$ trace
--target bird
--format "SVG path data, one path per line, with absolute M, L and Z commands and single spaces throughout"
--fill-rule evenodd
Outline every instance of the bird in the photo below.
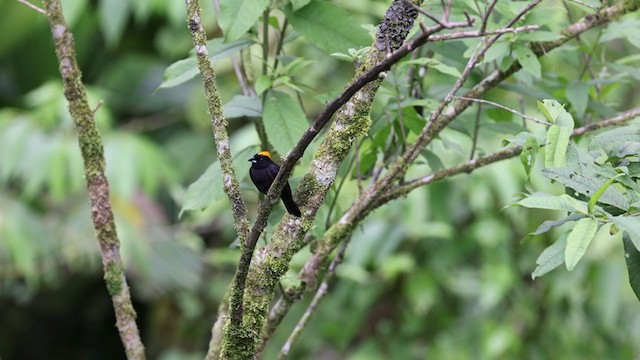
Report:
M 269 151 L 260 151 L 248 160 L 252 163 L 249 173 L 252 181 L 260 193 L 266 194 L 274 181 L 279 171 L 280 167 L 271 158 Z M 288 181 L 281 192 L 281 198 L 289 214 L 290 214 L 296 217 L 301 217 L 301 212 L 293 199 L 291 188 Z

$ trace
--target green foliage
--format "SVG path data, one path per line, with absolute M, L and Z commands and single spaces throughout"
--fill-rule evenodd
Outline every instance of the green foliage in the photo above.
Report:
M 640 223 L 637 218 L 638 185 L 635 180 L 640 177 L 638 151 L 640 147 L 640 138 L 636 135 L 640 129 L 637 123 L 619 128 L 603 131 L 591 139 L 588 145 L 589 153 L 572 143 L 568 157 L 565 150 L 558 151 L 559 143 L 565 143 L 564 148 L 568 147 L 569 138 L 560 140 L 560 130 L 564 130 L 568 135 L 568 130 L 558 125 L 551 125 L 547 133 L 545 169 L 540 172 L 548 178 L 561 184 L 566 188 L 567 194 L 555 195 L 534 193 L 517 202 L 518 205 L 532 208 L 562 210 L 570 212 L 568 216 L 558 221 L 546 221 L 531 235 L 539 235 L 558 227 L 562 226 L 560 238 L 540 255 L 537 261 L 538 267 L 533 271 L 532 278 L 538 277 L 557 267 L 562 257 L 569 271 L 573 270 L 585 254 L 592 240 L 600 238 L 611 241 L 609 224 L 613 224 L 623 231 L 628 270 L 631 274 L 637 264 L 630 257 L 635 256 L 635 252 L 629 250 L 629 242 L 640 250 Z M 555 102 L 540 102 L 539 107 L 547 119 L 557 124 L 561 121 L 571 124 L 572 119 L 565 119 L 567 113 Z M 637 292 L 637 284 L 635 278 L 630 279 L 632 288 Z M 570 228 L 562 225 L 575 221 L 575 225 Z M 560 255 L 564 247 L 564 255 Z
M 230 42 L 238 39 L 248 31 L 257 21 L 263 12 L 269 5 L 269 0 L 220 0 L 220 10 L 219 23 L 225 35 L 225 41 Z
M 328 53 L 333 53 L 346 50 L 350 48 L 359 48 L 368 45 L 371 39 L 365 30 L 355 22 L 351 21 L 349 14 L 345 11 L 331 2 L 321 1 L 312 1 L 305 6 L 297 10 L 285 6 L 284 10 L 293 28 L 310 42 L 319 47 Z
M 272 91 L 267 94 L 263 112 L 263 121 L 268 135 L 276 150 L 281 154 L 286 154 L 295 146 L 308 125 L 307 119 L 298 102 L 285 93 L 277 91 Z

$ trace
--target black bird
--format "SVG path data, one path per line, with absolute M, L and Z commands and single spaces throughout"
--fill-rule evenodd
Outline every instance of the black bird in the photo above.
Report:
M 250 178 L 254 184 L 261 193 L 266 194 L 278 174 L 280 167 L 279 165 L 272 161 L 270 153 L 267 151 L 261 151 L 256 154 L 249 160 L 252 164 L 250 170 Z M 293 199 L 291 189 L 288 181 L 281 192 L 281 198 L 288 212 L 295 217 L 301 217 L 301 212 Z

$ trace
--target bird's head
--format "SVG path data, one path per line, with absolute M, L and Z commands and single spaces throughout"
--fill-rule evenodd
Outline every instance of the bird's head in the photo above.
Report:
M 260 151 L 251 158 L 247 160 L 252 163 L 252 166 L 257 167 L 265 166 L 272 162 L 270 153 L 267 151 Z

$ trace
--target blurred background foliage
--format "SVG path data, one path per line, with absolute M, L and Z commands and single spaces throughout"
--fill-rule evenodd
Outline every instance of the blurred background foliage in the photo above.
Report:
M 640 351 L 640 312 L 627 280 L 621 243 L 593 243 L 584 260 L 570 273 L 562 268 L 532 282 L 531 276 L 538 254 L 555 239 L 552 233 L 521 241 L 544 220 L 562 215 L 557 212 L 509 207 L 515 195 L 529 189 L 557 193 L 564 190 L 533 172 L 529 180 L 516 159 L 422 188 L 374 212 L 357 230 L 334 285 L 291 356 L 297 359 L 491 359 L 520 358 L 629 359 Z M 125 264 L 149 357 L 153 359 L 196 359 L 204 354 L 216 312 L 239 257 L 228 203 L 220 188 L 209 186 L 189 194 L 188 186 L 206 173 L 205 185 L 217 182 L 215 151 L 201 81 L 187 62 L 191 45 L 183 0 L 63 0 L 64 10 L 75 37 L 78 58 L 105 143 L 108 176 Z M 63 358 L 68 359 L 114 359 L 125 357 L 115 330 L 110 300 L 102 281 L 101 264 L 90 220 L 82 166 L 72 123 L 67 111 L 46 18 L 14 0 L 0 1 L 0 180 L 0 358 L 15 359 Z M 633 13 L 604 28 L 594 30 L 531 64 L 485 98 L 537 115 L 536 100 L 549 97 L 565 103 L 580 126 L 640 104 L 638 84 L 640 17 Z M 312 119 L 332 95 L 339 93 L 353 72 L 348 49 L 334 43 L 316 45 L 293 31 L 287 36 L 280 67 L 260 74 L 262 55 L 258 26 L 228 49 L 222 40 L 212 40 L 218 82 L 229 119 L 232 148 L 250 214 L 254 215 L 258 197 L 247 177 L 248 159 L 261 145 L 253 123 L 264 107 L 258 98 L 237 98 L 241 91 L 228 58 L 243 48 L 264 88 L 274 87 Z M 452 85 L 478 40 L 464 40 L 426 45 L 419 53 L 434 60 L 424 66 L 423 97 L 412 98 L 406 82 L 408 66 L 391 69 L 374 103 L 372 131 L 359 144 L 360 171 L 345 162 L 326 204 L 336 202 L 335 209 L 321 208 L 312 236 L 319 236 L 358 195 L 358 174 L 365 174 L 385 160 L 385 149 L 400 149 L 403 141 L 411 141 L 424 121 L 412 107 L 417 104 L 429 111 Z M 557 39 L 559 30 L 590 9 L 573 2 L 546 1 L 521 23 L 541 25 L 543 32 L 503 36 L 473 75 L 471 86 L 495 68 L 508 66 L 525 51 L 518 49 L 528 41 Z M 424 154 L 419 164 L 410 169 L 409 179 L 470 158 L 477 115 L 475 109 L 460 116 Z M 529 127 L 511 113 L 484 105 L 480 110 L 476 155 L 499 149 L 502 141 Z M 343 0 L 335 2 L 370 33 L 388 6 L 389 1 Z M 272 358 L 306 307 L 305 301 L 295 306 L 266 350 L 265 358 Z M 500 24 L 522 6 L 523 1 L 500 1 L 489 26 Z M 211 39 L 222 39 L 212 1 L 203 2 L 206 29 Z M 310 252 L 305 248 L 295 258 L 283 284 L 290 284 Z M 294 188 L 311 161 L 312 145 L 290 179 Z M 456 16 L 464 10 L 477 17 L 479 1 L 455 1 Z M 274 9 L 269 20 L 274 35 L 281 28 L 285 13 Z M 436 15 L 440 10 L 439 1 L 426 1 L 426 8 Z M 284 213 L 279 205 L 269 219 L 274 225 Z M 329 56 L 336 46 L 343 55 Z

